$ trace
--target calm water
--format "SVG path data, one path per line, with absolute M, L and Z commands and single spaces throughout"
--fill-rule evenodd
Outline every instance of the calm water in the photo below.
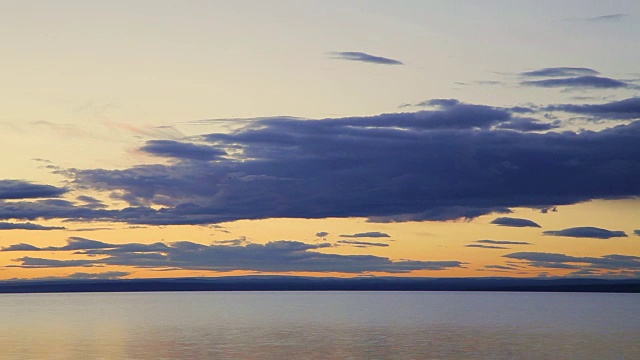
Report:
M 397 292 L 184 292 L 177 293 L 0 294 L 0 359 L 284 359 L 633 359 L 640 359 L 640 294 Z

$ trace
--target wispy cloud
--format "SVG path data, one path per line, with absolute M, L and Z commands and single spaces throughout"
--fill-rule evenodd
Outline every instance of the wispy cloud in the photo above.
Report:
M 530 77 L 561 77 L 584 76 L 593 76 L 601 74 L 597 71 L 589 68 L 579 67 L 549 67 L 551 68 L 546 68 L 530 71 L 520 73 L 521 76 Z
M 112 265 L 154 268 L 195 269 L 225 272 L 235 270 L 244 270 L 270 272 L 288 272 L 293 271 L 358 273 L 371 272 L 406 273 L 416 270 L 439 270 L 462 267 L 465 263 L 458 261 L 432 261 L 392 260 L 388 258 L 369 255 L 348 255 L 328 254 L 316 251 L 333 245 L 327 243 L 311 244 L 295 241 L 275 241 L 265 244 L 223 245 L 219 244 L 207 245 L 184 241 L 167 244 L 158 243 L 152 244 L 110 244 L 84 239 L 69 239 L 67 246 L 55 248 L 37 248 L 24 244 L 16 244 L 2 249 L 2 251 L 15 251 L 19 247 L 24 251 L 55 250 L 74 250 L 76 255 L 102 256 L 89 259 L 71 260 L 63 260 L 29 257 L 14 259 L 20 263 L 9 267 L 36 268 L 94 267 Z
M 540 228 L 540 225 L 530 220 L 526 219 L 506 217 L 499 217 L 490 222 L 493 224 L 501 226 L 516 227 L 533 227 Z
M 0 199 L 19 199 L 38 198 L 59 197 L 69 190 L 49 185 L 34 184 L 23 180 L 0 180 Z
M 387 247 L 390 245 L 386 243 L 368 242 L 364 241 L 348 240 L 340 240 L 336 242 L 339 244 L 349 245 L 357 247 Z
M 522 81 L 520 85 L 550 88 L 560 87 L 563 88 L 578 88 L 583 89 L 587 88 L 602 89 L 607 89 L 626 88 L 631 86 L 631 85 L 623 81 L 605 77 L 593 76 L 578 76 L 580 77 L 560 78 Z
M 337 59 L 370 63 L 376 64 L 391 65 L 404 65 L 404 63 L 400 61 L 395 59 L 378 56 L 373 55 L 362 52 L 332 52 L 328 54 L 334 59 Z
M 351 238 L 387 238 L 391 236 L 385 233 L 374 231 L 376 232 L 367 232 L 351 234 L 343 234 L 339 235 L 342 237 Z
M 55 226 L 45 226 L 37 224 L 31 223 L 18 223 L 0 222 L 0 230 L 57 230 L 62 230 L 66 229 L 65 227 Z
M 607 239 L 615 237 L 627 237 L 628 235 L 623 231 L 613 231 L 605 229 L 594 227 L 574 227 L 561 230 L 551 230 L 542 232 L 546 235 L 555 236 L 569 237 L 582 238 L 588 238 Z

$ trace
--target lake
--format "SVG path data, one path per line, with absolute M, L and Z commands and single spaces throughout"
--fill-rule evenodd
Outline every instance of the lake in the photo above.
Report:
M 640 359 L 640 294 L 465 292 L 150 292 L 132 293 L 0 294 L 0 359 L 348 359 Z

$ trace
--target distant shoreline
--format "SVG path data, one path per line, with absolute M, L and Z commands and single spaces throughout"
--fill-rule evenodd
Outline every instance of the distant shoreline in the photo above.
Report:
M 587 279 L 579 278 L 565 279 L 556 278 L 552 279 L 486 278 L 413 278 L 391 277 L 349 278 L 323 278 L 284 276 L 245 276 L 241 277 L 195 278 L 89 280 L 16 280 L 0 281 L 0 294 L 15 293 L 63 293 L 86 292 L 143 292 L 188 291 L 487 291 L 518 292 L 586 292 L 609 293 L 640 293 L 640 279 Z

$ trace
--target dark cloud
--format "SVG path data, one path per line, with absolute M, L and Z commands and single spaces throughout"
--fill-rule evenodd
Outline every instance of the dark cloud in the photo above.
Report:
M 386 243 L 367 242 L 363 241 L 349 240 L 340 240 L 336 243 L 347 245 L 350 245 L 358 247 L 387 247 L 390 245 Z
M 515 241 L 505 240 L 492 240 L 485 239 L 481 240 L 478 240 L 475 242 L 480 243 L 488 244 L 507 245 L 530 245 L 530 243 L 528 242 Z
M 511 119 L 508 110 L 476 105 L 459 104 L 440 110 L 335 119 L 313 120 L 273 118 L 256 121 L 231 133 L 206 135 L 214 148 L 233 148 L 237 157 L 215 162 L 183 162 L 166 165 L 143 165 L 121 170 L 71 170 L 75 186 L 112 193 L 130 202 L 131 207 L 120 210 L 88 210 L 61 204 L 34 202 L 11 203 L 11 212 L 0 206 L 0 218 L 26 218 L 66 216 L 88 219 L 103 219 L 149 224 L 197 224 L 276 217 L 322 218 L 327 217 L 365 217 L 378 222 L 436 220 L 471 218 L 490 213 L 509 213 L 511 207 L 549 208 L 593 199 L 631 197 L 640 195 L 640 142 L 640 121 L 599 131 L 532 133 L 491 129 L 494 125 Z M 159 209 L 152 209 L 150 205 L 161 205 Z
M 329 235 L 329 233 L 327 232 L 321 231 L 323 232 L 318 232 L 314 235 L 317 237 L 325 237 Z
M 540 228 L 540 225 L 530 220 L 526 219 L 519 218 L 503 217 L 499 217 L 490 222 L 493 224 L 501 226 L 516 227 L 533 227 Z
M 228 154 L 223 150 L 215 148 L 210 146 L 200 145 L 169 140 L 150 140 L 142 147 L 139 149 L 153 155 L 168 157 L 179 159 L 185 159 L 207 161 L 217 159 Z
M 337 59 L 370 63 L 388 65 L 405 65 L 401 61 L 389 58 L 371 55 L 363 52 L 331 52 L 330 54 L 332 58 Z
M 377 232 L 368 232 L 352 234 L 343 234 L 339 235 L 342 237 L 351 238 L 387 238 L 391 236 L 387 234 L 375 231 Z
M 448 101 L 442 104 L 435 110 L 316 120 L 289 118 L 266 118 L 243 122 L 232 132 L 208 134 L 199 140 L 214 151 L 225 151 L 229 155 L 214 161 L 202 161 L 186 157 L 169 164 L 143 165 L 122 169 L 65 169 L 58 172 L 68 177 L 69 187 L 78 193 L 97 191 L 101 196 L 128 202 L 129 207 L 112 209 L 96 207 L 90 198 L 76 198 L 80 203 L 57 199 L 0 200 L 0 220 L 68 219 L 74 221 L 114 221 L 132 224 L 210 224 L 243 219 L 286 218 L 364 217 L 373 222 L 468 219 L 492 213 L 508 214 L 513 207 L 549 208 L 596 199 L 614 199 L 640 196 L 640 121 L 597 131 L 535 133 L 500 129 L 501 125 L 515 120 L 510 109 Z M 607 118 L 631 118 L 629 114 L 640 114 L 640 98 L 634 98 L 614 103 L 595 105 L 556 105 L 549 108 Z
M 640 230 L 634 230 L 634 234 L 638 236 L 640 236 Z
M 410 106 L 429 107 L 442 107 L 444 108 L 453 106 L 461 104 L 460 100 L 454 99 L 429 99 L 431 100 L 426 100 L 412 105 Z
M 107 280 L 118 279 L 131 274 L 130 272 L 112 271 L 106 271 L 108 272 L 96 273 L 92 273 L 76 272 L 64 278 L 71 279 L 95 280 Z
M 550 88 L 556 87 L 575 88 L 598 88 L 602 89 L 609 88 L 625 88 L 630 86 L 630 84 L 617 80 L 605 77 L 591 76 L 578 76 L 580 77 L 562 78 L 538 80 L 522 81 L 520 85 Z
M 588 238 L 607 239 L 615 237 L 627 237 L 627 234 L 623 231 L 612 231 L 600 228 L 594 227 L 574 227 L 561 230 L 552 230 L 542 232 L 546 235 L 555 236 L 571 237 L 580 238 Z
M 20 244 L 14 244 L 6 247 L 2 247 L 0 251 L 36 251 L 41 250 L 41 249 L 35 246 L 28 244 L 22 243 L 18 243 Z
M 519 75 L 527 77 L 559 77 L 592 76 L 601 74 L 597 71 L 592 69 L 581 67 L 551 67 L 522 73 Z
M 0 180 L 0 199 L 20 199 L 37 198 L 58 197 L 67 192 L 67 189 L 57 187 L 49 185 L 44 185 L 34 184 L 21 180 Z
M 504 129 L 515 130 L 523 132 L 536 131 L 546 131 L 559 128 L 560 126 L 558 122 L 550 123 L 544 123 L 539 121 L 535 119 L 527 118 L 513 118 L 512 120 L 505 122 L 500 123 L 497 127 L 499 129 Z
M 586 104 L 582 105 L 568 104 L 551 105 L 544 108 L 544 110 L 551 111 L 560 111 L 584 115 L 590 116 L 599 119 L 624 120 L 640 119 L 640 97 L 634 97 L 632 98 L 600 104 Z
M 102 265 L 97 265 L 91 260 L 62 260 L 48 259 L 28 257 L 23 257 L 14 260 L 22 263 L 19 265 L 7 265 L 7 267 L 34 268 L 53 268 L 76 267 L 89 267 L 100 266 Z
M 84 195 L 80 195 L 82 196 L 77 196 L 76 199 L 85 203 L 84 206 L 85 207 L 93 209 L 97 209 L 106 208 L 107 206 L 101 201 L 93 197 Z
M 65 227 L 55 226 L 45 226 L 37 224 L 31 223 L 18 223 L 0 222 L 0 230 L 12 230 L 16 229 L 25 230 L 61 230 L 66 229 Z
M 310 244 L 294 241 L 275 241 L 264 244 L 247 244 L 242 246 L 230 245 L 204 245 L 186 241 L 180 241 L 168 245 L 159 243 L 151 244 L 107 244 L 107 248 L 92 248 L 74 253 L 80 255 L 103 255 L 87 260 L 57 260 L 28 257 L 16 259 L 20 264 L 12 267 L 37 268 L 70 267 L 82 266 L 87 267 L 113 265 L 155 268 L 193 269 L 219 271 L 223 272 L 237 270 L 272 272 L 289 272 L 293 271 L 358 273 L 370 272 L 406 273 L 416 270 L 439 270 L 462 267 L 464 263 L 457 261 L 416 261 L 406 260 L 394 261 L 388 258 L 369 255 L 341 255 L 316 252 L 320 249 L 332 246 L 328 243 Z
M 510 254 L 503 255 L 503 257 L 520 260 L 528 262 L 529 266 L 548 268 L 579 269 L 589 268 L 591 269 L 610 270 L 627 271 L 640 269 L 640 257 L 614 254 L 597 257 L 576 257 L 563 254 L 539 252 L 518 252 Z
M 70 251 L 77 250 L 98 249 L 102 249 L 114 247 L 114 245 L 94 240 L 78 237 L 71 237 L 67 239 L 67 244 L 63 246 L 59 247 L 52 246 L 40 248 L 27 244 L 20 244 L 3 247 L 0 251 Z
M 500 246 L 490 245 L 477 244 L 473 243 L 474 244 L 468 244 L 464 246 L 467 247 L 482 248 L 487 249 L 508 249 L 510 248 Z
M 507 270 L 521 270 L 517 267 L 500 265 L 487 265 L 483 267 L 487 269 Z

